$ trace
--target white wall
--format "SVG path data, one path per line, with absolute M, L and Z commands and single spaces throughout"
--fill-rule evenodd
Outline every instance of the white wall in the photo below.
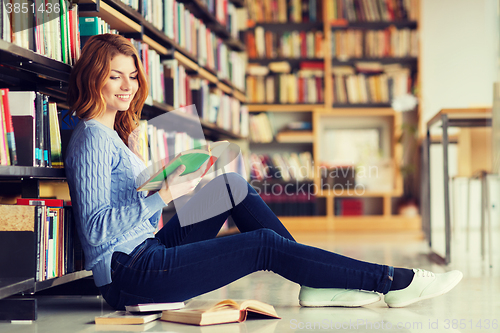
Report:
M 422 119 L 425 123 L 442 108 L 463 107 L 492 104 L 493 83 L 497 78 L 497 47 L 498 43 L 497 0 L 421 0 L 421 17 L 420 30 L 421 64 L 420 68 L 421 88 L 421 105 Z

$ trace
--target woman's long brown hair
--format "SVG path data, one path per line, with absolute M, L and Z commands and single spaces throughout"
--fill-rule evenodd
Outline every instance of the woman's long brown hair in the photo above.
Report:
M 137 51 L 131 42 L 123 36 L 112 34 L 102 34 L 90 37 L 83 48 L 79 59 L 74 66 L 70 75 L 67 98 L 70 109 L 69 115 L 75 114 L 80 119 L 92 119 L 102 114 L 106 109 L 106 103 L 101 92 L 108 78 L 110 71 L 110 61 L 118 54 L 132 56 L 138 71 L 137 76 L 139 87 L 127 111 L 116 113 L 114 127 L 124 143 L 128 145 L 129 135 L 137 128 L 143 106 L 146 100 L 149 89 L 145 73 Z

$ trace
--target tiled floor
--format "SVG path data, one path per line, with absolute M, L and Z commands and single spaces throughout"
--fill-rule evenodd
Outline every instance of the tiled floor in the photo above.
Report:
M 297 298 L 299 286 L 271 273 L 261 272 L 255 273 L 219 290 L 202 296 L 204 298 L 251 298 L 274 304 L 282 320 L 256 320 L 243 323 L 201 327 L 182 325 L 158 321 L 140 326 L 98 326 L 92 323 L 94 316 L 113 311 L 98 297 L 39 297 L 39 318 L 36 322 L 23 324 L 0 323 L 0 332 L 39 333 L 52 332 L 92 332 L 109 331 L 186 332 L 218 333 L 231 332 L 255 332 L 262 333 L 299 331 L 310 332 L 352 331 L 359 332 L 500 332 L 500 255 L 498 250 L 499 230 L 494 233 L 496 244 L 494 263 L 499 263 L 491 268 L 480 257 L 477 233 L 471 239 L 469 250 L 461 243 L 463 234 L 457 230 L 453 247 L 453 264 L 443 267 L 432 263 L 427 256 L 428 248 L 424 241 L 413 234 L 372 234 L 368 235 L 352 234 L 345 235 L 313 234 L 294 234 L 298 241 L 341 253 L 355 258 L 397 266 L 418 267 L 439 272 L 457 268 L 464 272 L 464 278 L 458 286 L 446 295 L 399 309 L 389 309 L 383 301 L 361 308 L 300 308 Z

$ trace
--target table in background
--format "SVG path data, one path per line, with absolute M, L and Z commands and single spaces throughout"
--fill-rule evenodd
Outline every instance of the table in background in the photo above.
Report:
M 449 143 L 449 138 L 448 129 L 452 127 L 487 127 L 492 125 L 492 108 L 460 108 L 458 109 L 443 109 L 427 122 L 427 129 L 423 147 L 423 177 L 422 182 L 423 186 L 422 191 L 422 217 L 423 228 L 430 246 L 432 246 L 431 225 L 431 217 L 430 164 L 430 145 L 434 143 L 442 143 L 443 147 L 444 208 L 445 218 L 445 257 L 442 258 L 445 264 L 450 263 L 451 241 L 450 195 L 449 180 L 448 147 Z M 442 131 L 442 138 L 441 142 L 431 141 L 431 128 L 441 127 Z

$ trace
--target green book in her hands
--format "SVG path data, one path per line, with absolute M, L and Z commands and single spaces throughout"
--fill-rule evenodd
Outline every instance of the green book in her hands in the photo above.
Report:
M 219 324 L 245 321 L 249 314 L 257 315 L 258 317 L 272 319 L 280 319 L 273 306 L 256 300 L 233 300 L 229 299 L 223 300 L 206 300 L 196 299 L 189 302 L 184 308 L 177 310 L 168 310 L 164 311 L 160 319 L 166 321 L 189 324 L 202 326 L 207 325 Z
M 201 177 L 203 177 L 230 144 L 228 141 L 218 141 L 205 146 L 185 151 L 180 153 L 166 165 L 163 167 L 145 182 L 137 188 L 137 191 L 155 191 L 161 189 L 163 183 L 171 173 L 172 174 L 179 166 L 184 165 L 187 169 L 180 175 L 185 175 L 197 171 L 208 159 L 209 161 L 206 169 Z

